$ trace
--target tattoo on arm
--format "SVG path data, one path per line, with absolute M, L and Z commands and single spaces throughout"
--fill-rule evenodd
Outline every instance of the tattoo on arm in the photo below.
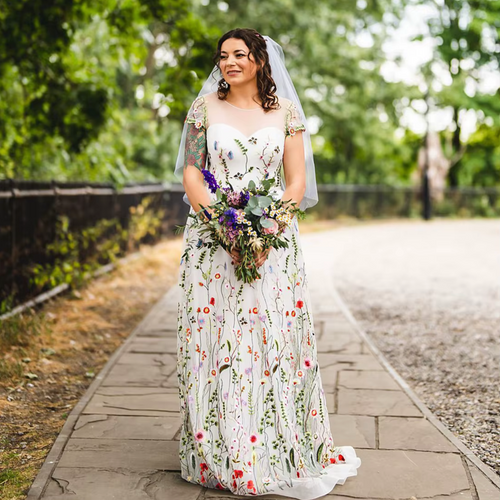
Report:
M 195 124 L 191 123 L 188 125 L 185 146 L 185 161 L 184 166 L 185 168 L 190 165 L 194 166 L 200 170 L 204 168 L 207 154 L 206 133 L 204 128 L 196 128 Z

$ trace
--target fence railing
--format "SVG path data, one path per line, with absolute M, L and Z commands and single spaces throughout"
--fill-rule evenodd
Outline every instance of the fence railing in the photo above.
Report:
M 152 242 L 172 234 L 176 225 L 185 223 L 189 206 L 182 201 L 184 190 L 181 185 L 156 183 L 129 185 L 118 191 L 111 184 L 97 183 L 16 181 L 0 181 L 0 307 L 6 298 L 15 296 L 15 303 L 27 300 L 44 290 L 36 289 L 31 282 L 34 266 L 65 266 L 64 254 L 74 253 L 73 258 L 82 263 L 99 253 L 100 263 L 104 265 L 110 252 L 103 243 L 116 238 L 114 254 L 122 255 L 130 251 L 130 241 L 117 236 L 137 224 L 137 213 L 133 207 L 139 207 L 148 198 L 148 210 L 157 216 L 157 229 L 154 234 L 137 231 L 141 242 Z M 418 188 L 371 185 L 319 185 L 319 203 L 310 210 L 320 218 L 335 218 L 344 215 L 360 218 L 421 217 L 421 193 Z M 448 188 L 440 192 L 433 192 L 433 216 L 483 217 L 500 217 L 500 190 L 493 188 Z M 78 249 L 73 248 L 75 236 L 86 233 L 89 241 L 80 240 Z M 103 221 L 113 221 L 107 225 L 101 224 L 98 235 L 95 228 Z M 53 243 L 59 239 L 59 248 L 54 250 Z M 65 239 L 60 240 L 60 231 L 65 231 Z M 143 226 L 151 224 L 151 220 L 143 220 Z
M 129 185 L 120 190 L 115 190 L 111 184 L 95 183 L 73 183 L 18 181 L 0 181 L 0 307 L 7 298 L 13 299 L 13 305 L 26 300 L 60 282 L 68 273 L 57 267 L 68 266 L 67 258 L 84 262 L 96 257 L 102 265 L 108 263 L 111 253 L 118 257 L 126 254 L 132 248 L 130 238 L 140 238 L 134 244 L 149 243 L 173 234 L 176 225 L 185 223 L 189 207 L 182 200 L 184 190 L 181 185 L 169 185 L 156 183 Z M 156 214 L 157 218 L 154 234 L 134 227 L 135 236 L 123 237 L 123 233 L 131 229 L 131 224 L 138 225 L 139 214 L 134 213 L 134 207 L 138 207 L 148 198 L 147 210 L 150 216 Z M 53 275 L 43 287 L 32 286 L 34 266 L 50 269 L 53 265 Z M 115 240 L 113 248 L 104 243 Z M 152 225 L 151 221 L 144 219 L 143 225 Z M 57 240 L 58 246 L 53 248 Z

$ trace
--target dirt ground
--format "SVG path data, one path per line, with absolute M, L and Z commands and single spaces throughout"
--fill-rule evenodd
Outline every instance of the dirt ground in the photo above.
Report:
M 5 500 L 16 500 L 24 498 L 69 414 L 111 355 L 122 343 L 149 310 L 176 281 L 182 241 L 178 238 L 159 243 L 153 247 L 143 247 L 138 258 L 117 266 L 114 270 L 91 281 L 77 291 L 54 298 L 35 311 L 26 312 L 16 319 L 18 328 L 33 329 L 33 335 L 23 335 L 23 345 L 14 346 L 3 354 L 3 361 L 10 366 L 19 367 L 17 374 L 0 380 L 0 499 Z

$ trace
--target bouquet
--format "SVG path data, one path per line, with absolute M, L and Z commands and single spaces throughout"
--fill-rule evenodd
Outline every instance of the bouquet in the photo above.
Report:
M 235 273 L 238 279 L 246 283 L 250 283 L 261 277 L 256 264 L 254 253 L 264 251 L 270 248 L 288 248 L 288 241 L 283 235 L 284 231 L 291 224 L 294 214 L 303 219 L 304 213 L 295 204 L 273 198 L 271 189 L 275 183 L 275 178 L 264 179 L 258 187 L 253 180 L 249 182 L 248 187 L 236 192 L 230 184 L 226 187 L 220 187 L 212 173 L 205 169 L 201 169 L 210 191 L 217 194 L 217 199 L 214 203 L 189 216 L 195 219 L 192 227 L 197 228 L 201 234 L 209 234 L 211 240 L 202 244 L 214 248 L 222 247 L 227 250 L 239 249 L 241 262 L 235 266 Z

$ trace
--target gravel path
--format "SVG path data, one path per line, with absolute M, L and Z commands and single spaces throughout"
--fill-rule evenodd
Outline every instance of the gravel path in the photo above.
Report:
M 500 474 L 500 220 L 464 220 L 402 221 L 365 226 L 343 228 L 323 234 L 325 244 L 332 246 L 334 282 L 339 292 L 364 330 L 371 336 L 392 365 L 440 420 L 477 455 Z

